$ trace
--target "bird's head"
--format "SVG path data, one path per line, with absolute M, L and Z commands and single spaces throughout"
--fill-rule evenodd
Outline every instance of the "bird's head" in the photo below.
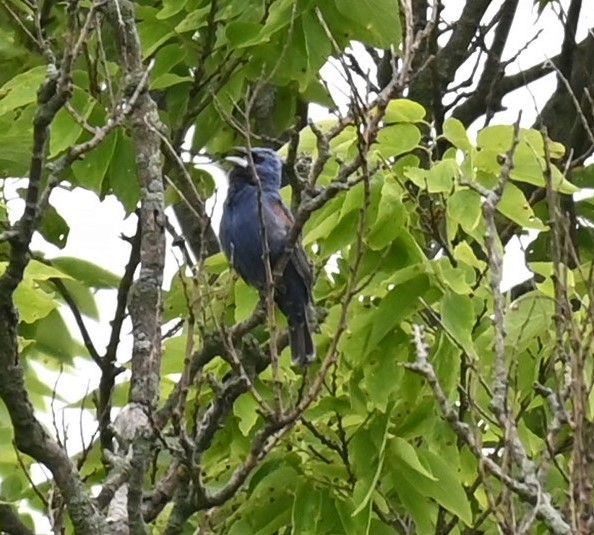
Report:
M 243 147 L 234 148 L 234 154 L 228 156 L 224 159 L 233 163 L 235 167 L 228 178 L 232 181 L 255 183 L 254 176 L 254 170 L 261 181 L 262 188 L 280 189 L 282 173 L 282 161 L 274 150 L 267 148 L 252 148 L 251 151 Z M 253 170 L 251 167 L 253 162 Z

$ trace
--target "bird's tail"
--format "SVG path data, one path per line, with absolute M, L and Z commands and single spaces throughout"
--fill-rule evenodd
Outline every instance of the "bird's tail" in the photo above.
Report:
M 309 326 L 307 320 L 305 319 L 298 321 L 293 321 L 289 322 L 289 340 L 293 364 L 300 367 L 310 364 L 315 358 L 315 347 L 313 343 Z

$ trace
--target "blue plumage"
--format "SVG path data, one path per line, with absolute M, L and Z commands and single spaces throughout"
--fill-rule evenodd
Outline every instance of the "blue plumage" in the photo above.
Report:
M 229 176 L 229 188 L 224 206 L 220 229 L 220 239 L 223 250 L 235 269 L 246 282 L 262 291 L 266 288 L 266 274 L 263 260 L 262 241 L 258 203 L 258 188 L 254 176 L 254 170 L 249 167 L 246 150 L 246 157 L 241 158 L 233 157 L 227 159 L 236 163 Z M 301 244 L 296 244 L 283 273 L 275 289 L 275 301 L 288 320 L 291 352 L 294 364 L 302 366 L 311 362 L 316 357 L 307 317 L 307 311 L 311 298 L 312 279 L 309 265 Z M 255 171 L 260 180 L 263 222 L 265 226 L 272 270 L 284 251 L 294 222 L 292 215 L 282 201 L 280 194 L 282 164 L 276 153 L 272 149 L 256 148 L 251 153 Z

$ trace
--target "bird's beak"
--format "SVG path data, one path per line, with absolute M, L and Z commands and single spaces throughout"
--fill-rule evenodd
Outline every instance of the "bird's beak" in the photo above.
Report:
M 230 154 L 224 157 L 224 160 L 232 163 L 243 168 L 248 168 L 249 162 L 247 156 L 247 150 L 242 147 L 236 147 L 232 149 Z

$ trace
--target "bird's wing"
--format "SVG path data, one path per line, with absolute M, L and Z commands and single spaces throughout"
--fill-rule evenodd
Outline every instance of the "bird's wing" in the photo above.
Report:
M 279 197 L 275 196 L 270 199 L 269 205 L 274 216 L 277 225 L 282 227 L 284 232 L 283 241 L 283 248 L 280 252 L 281 255 L 286 244 L 286 241 L 294 224 L 294 219 L 288 208 L 287 208 Z M 313 280 L 310 265 L 304 250 L 299 241 L 294 245 L 293 252 L 289 261 L 303 280 L 310 293 Z

